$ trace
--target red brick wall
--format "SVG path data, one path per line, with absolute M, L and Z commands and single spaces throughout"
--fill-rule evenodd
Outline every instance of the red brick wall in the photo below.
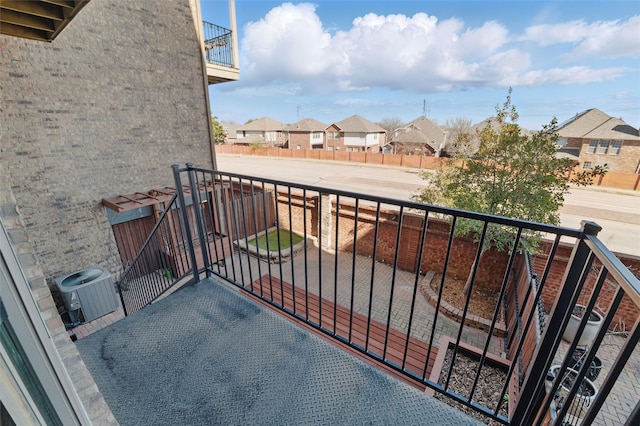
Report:
M 292 150 L 297 150 L 297 146 L 300 145 L 300 150 L 310 150 L 312 149 L 310 141 L 310 133 L 306 132 L 289 132 L 289 148 Z M 322 142 L 322 140 L 319 141 Z
M 429 218 L 422 259 L 418 259 L 423 218 L 417 214 L 405 213 L 400 233 L 397 266 L 403 270 L 414 271 L 419 267 L 422 274 L 428 271 L 442 272 L 449 238 L 449 224 L 445 221 Z M 357 254 L 373 257 L 376 211 L 374 207 L 360 205 L 358 215 L 358 228 L 354 230 L 355 216 L 355 204 L 341 201 L 338 222 L 338 250 L 354 251 L 354 236 L 357 231 Z M 398 211 L 381 210 L 377 239 L 376 257 L 379 261 L 394 265 L 398 227 Z M 499 291 L 506 271 L 509 255 L 491 249 L 482 256 L 476 276 L 476 284 Z M 467 279 L 477 252 L 477 244 L 470 239 L 457 237 L 452 243 L 447 273 L 458 279 Z M 563 244 L 558 247 L 541 297 L 548 313 L 554 303 L 564 275 L 573 245 Z M 633 325 L 640 314 L 640 309 L 625 295 L 612 325 L 620 324 Z M 307 196 L 307 233 L 317 238 L 319 217 L 316 196 Z M 301 194 L 292 194 L 292 218 L 294 231 L 303 232 L 303 199 Z M 550 241 L 542 241 L 539 253 L 533 256 L 534 271 L 542 278 L 551 246 Z M 278 204 L 281 227 L 289 227 L 288 206 L 288 196 L 286 191 L 279 191 Z M 612 286 L 606 285 L 600 295 L 597 306 L 603 311 L 609 306 L 614 290 Z M 633 271 L 640 271 L 640 257 L 621 254 L 617 254 L 624 265 Z M 336 232 L 335 200 L 332 205 L 332 240 Z M 583 293 L 590 294 L 595 278 L 591 277 L 587 283 Z M 581 304 L 587 304 L 583 299 Z
M 280 227 L 286 229 L 290 229 L 301 234 L 305 232 L 304 224 L 305 214 L 305 197 L 303 197 L 302 191 L 291 192 L 291 209 L 289 209 L 289 198 L 288 191 L 279 189 L 277 198 L 278 218 Z M 306 236 L 318 237 L 318 225 L 319 221 L 317 204 L 318 196 L 307 195 L 306 200 Z M 289 212 L 291 210 L 291 225 L 289 219 Z
M 397 266 L 404 270 L 415 271 L 419 265 L 421 273 L 425 273 L 430 270 L 442 273 L 449 237 L 449 223 L 436 219 L 430 219 L 425 237 L 424 251 L 422 259 L 418 258 L 419 253 L 423 219 L 416 214 L 405 213 L 400 233 Z M 398 230 L 398 211 L 381 210 L 377 239 L 377 259 L 390 265 L 394 263 Z M 505 273 L 508 259 L 506 254 L 491 250 L 482 255 L 475 283 L 487 287 L 499 290 Z M 456 238 L 451 249 L 447 274 L 457 278 L 466 279 L 470 273 L 477 250 L 477 244 L 466 238 Z M 373 250 L 375 234 L 375 208 L 367 206 L 360 206 L 358 217 L 357 242 L 357 253 L 368 256 L 373 256 Z M 339 242 L 338 246 L 339 250 L 353 251 L 355 207 L 352 203 L 340 203 L 339 232 Z M 333 203 L 333 224 L 335 227 L 335 203 Z
M 325 130 L 325 136 L 327 149 L 332 146 L 334 151 L 345 151 L 344 144 L 344 138 L 342 134 L 340 134 L 340 138 L 336 140 L 328 138 L 327 133 L 332 132 L 340 133 L 340 129 L 335 126 L 336 125 L 332 125 Z
M 550 311 L 555 301 L 557 293 L 561 285 L 571 254 L 573 246 L 568 244 L 561 244 L 558 248 L 551 266 L 548 278 L 542 294 L 542 298 L 546 312 Z M 633 325 L 640 314 L 640 309 L 625 295 L 611 326 L 626 324 L 628 328 Z M 551 246 L 551 242 L 542 242 L 539 253 L 533 256 L 534 269 L 541 278 L 545 267 Z M 601 314 L 609 306 L 614 290 L 613 285 L 605 284 L 596 304 Z M 637 274 L 640 269 L 640 257 L 616 253 L 618 257 L 625 266 Z M 586 282 L 582 294 L 590 295 L 595 281 L 594 272 Z M 600 265 L 597 261 L 591 271 L 597 271 Z M 581 298 L 577 303 L 586 304 L 587 298 Z

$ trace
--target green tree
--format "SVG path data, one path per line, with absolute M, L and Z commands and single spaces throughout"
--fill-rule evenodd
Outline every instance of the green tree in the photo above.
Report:
M 606 166 L 578 173 L 571 173 L 575 165 L 574 160 L 556 157 L 557 125 L 555 118 L 538 132 L 531 134 L 522 131 L 517 123 L 518 114 L 511 102 L 511 88 L 504 104 L 496 107 L 496 125 L 489 124 L 477 134 L 480 144 L 476 153 L 471 157 L 463 151 L 449 166 L 434 173 L 422 173 L 423 178 L 430 184 L 413 198 L 422 202 L 495 215 L 557 225 L 560 221 L 558 212 L 571 185 L 590 185 L 594 177 L 606 173 Z M 530 232 L 522 236 L 521 245 L 514 248 L 515 232 L 513 228 L 490 223 L 487 228 L 480 256 L 492 247 L 500 251 L 535 249 L 539 235 Z M 480 240 L 484 222 L 466 219 L 458 219 L 453 235 L 473 237 L 476 242 Z
M 212 116 L 211 120 L 212 122 L 212 129 L 214 141 L 215 144 L 223 144 L 226 142 L 227 134 L 224 128 L 218 120 L 217 116 Z

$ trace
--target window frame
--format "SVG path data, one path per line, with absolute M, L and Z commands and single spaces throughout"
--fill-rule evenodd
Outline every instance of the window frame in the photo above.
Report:
M 610 145 L 610 141 L 608 140 L 600 140 L 598 144 L 597 154 L 604 155 L 608 154 L 609 149 Z
M 609 150 L 609 155 L 619 155 L 622 147 L 623 145 L 623 141 L 619 140 L 615 140 L 611 142 Z

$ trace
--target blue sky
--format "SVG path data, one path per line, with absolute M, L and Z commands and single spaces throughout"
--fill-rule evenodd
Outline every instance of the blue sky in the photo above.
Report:
M 512 98 L 520 114 L 520 125 L 536 130 L 556 116 L 561 122 L 586 109 L 597 108 L 636 127 L 640 126 L 640 1 L 335 1 L 291 2 L 235 0 L 240 54 L 240 81 L 210 86 L 212 113 L 222 120 L 244 123 L 248 120 L 267 116 L 287 124 L 308 116 L 329 124 L 357 113 L 375 123 L 389 117 L 409 122 L 426 112 L 429 118 L 441 124 L 457 118 L 466 118 L 476 123 L 492 115 L 496 105 L 504 102 L 509 87 L 513 88 Z M 228 2 L 224 0 L 201 0 L 203 19 L 228 28 Z

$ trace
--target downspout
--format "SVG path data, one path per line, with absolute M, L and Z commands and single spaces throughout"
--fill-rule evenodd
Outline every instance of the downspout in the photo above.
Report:
M 204 92 L 205 106 L 207 117 L 207 125 L 212 169 L 217 171 L 217 163 L 215 151 L 215 144 L 213 136 L 213 132 L 212 117 L 208 87 L 207 65 L 205 58 L 203 24 L 199 0 L 192 0 L 192 4 L 195 12 L 194 22 L 198 39 L 200 52 L 202 75 Z
M 233 68 L 239 69 L 240 65 L 239 62 L 239 50 L 236 19 L 235 4 L 235 0 L 229 0 L 229 21 L 232 39 L 232 50 Z

